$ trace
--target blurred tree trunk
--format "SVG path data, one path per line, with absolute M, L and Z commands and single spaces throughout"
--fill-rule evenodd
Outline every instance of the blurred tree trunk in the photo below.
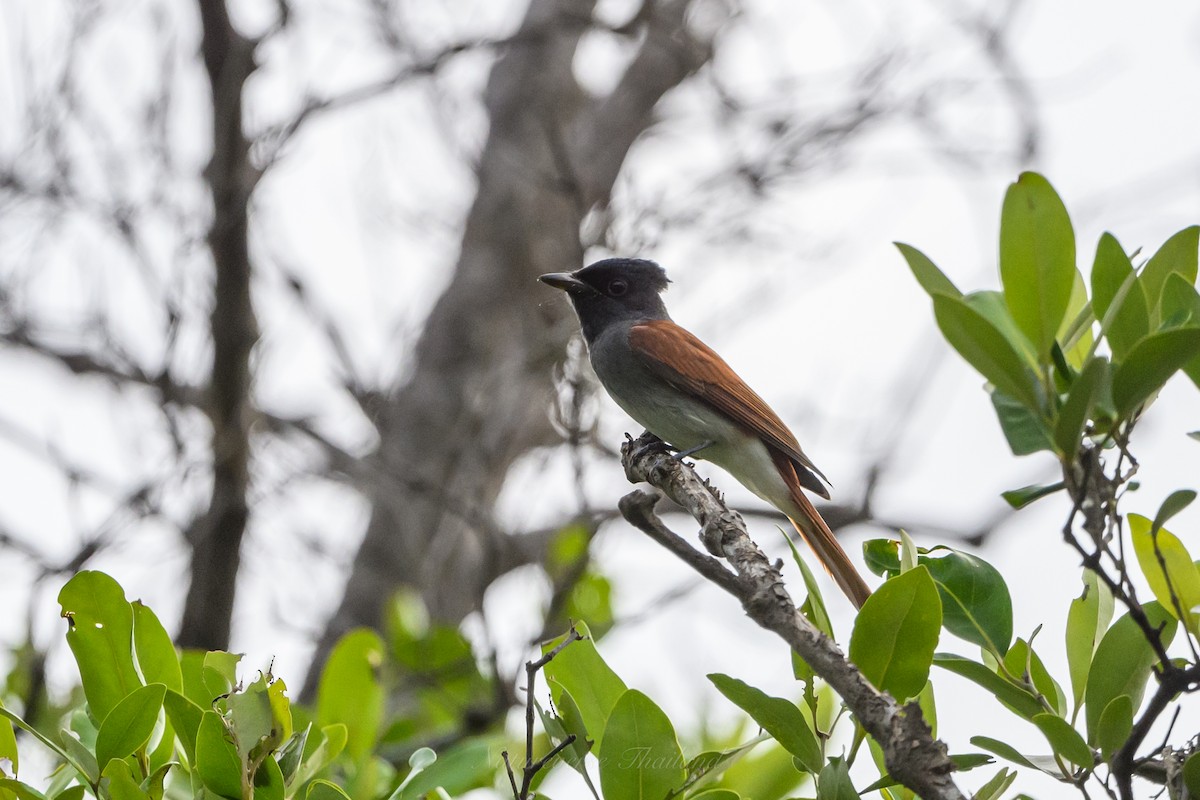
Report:
M 548 414 L 553 396 L 552 367 L 562 356 L 573 325 L 567 304 L 535 283 L 539 273 L 577 268 L 583 256 L 579 228 L 588 210 L 606 203 L 630 145 L 653 122 L 653 109 L 660 97 L 708 60 L 710 47 L 688 34 L 682 21 L 689 2 L 648 3 L 635 22 L 643 33 L 637 54 L 613 93 L 599 99 L 585 95 L 572 73 L 577 44 L 592 22 L 593 0 L 532 0 L 521 29 L 494 64 L 484 97 L 491 129 L 478 166 L 478 190 L 467 219 L 453 279 L 428 318 L 415 350 L 415 365 L 405 384 L 388 397 L 377 421 L 380 432 L 378 483 L 366 489 L 374 508 L 342 600 L 319 643 L 304 691 L 311 696 L 320 668 L 336 639 L 355 626 L 381 627 L 384 606 L 399 586 L 410 586 L 422 593 L 434 618 L 454 623 L 478 607 L 487 585 L 499 575 L 532 557 L 493 523 L 492 509 L 511 465 L 528 450 L 556 441 Z
M 243 85 L 254 70 L 254 44 L 233 29 L 224 0 L 199 0 L 203 58 L 212 93 L 213 153 L 205 174 L 213 202 L 213 217 L 207 238 L 215 273 L 213 306 L 209 320 L 214 350 L 205 406 L 212 426 L 213 481 L 208 507 L 192 524 L 186 535 L 192 550 L 191 578 L 178 640 L 181 646 L 208 649 L 228 649 L 241 545 L 249 514 L 247 495 L 250 455 L 251 351 L 259 335 L 251 297 L 251 264 L 248 241 L 248 203 L 254 180 L 248 157 L 250 146 L 242 126 Z

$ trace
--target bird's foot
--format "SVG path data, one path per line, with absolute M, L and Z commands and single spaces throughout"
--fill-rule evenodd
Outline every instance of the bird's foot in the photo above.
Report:
M 622 450 L 628 453 L 629 461 L 635 461 L 644 456 L 660 452 L 670 453 L 670 447 L 661 439 L 648 431 L 644 431 L 636 440 L 626 433 L 627 442 L 623 445 Z

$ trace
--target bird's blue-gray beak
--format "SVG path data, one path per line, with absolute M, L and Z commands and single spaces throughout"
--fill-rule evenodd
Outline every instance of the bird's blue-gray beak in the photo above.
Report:
M 593 288 L 570 273 L 548 273 L 540 276 L 538 280 L 552 287 L 562 290 L 571 294 L 581 294 L 594 292 Z

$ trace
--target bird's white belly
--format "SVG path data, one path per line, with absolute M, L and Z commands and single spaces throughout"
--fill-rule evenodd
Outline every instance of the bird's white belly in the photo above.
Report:
M 688 450 L 708 442 L 712 443 L 694 454 L 694 458 L 706 460 L 724 469 L 753 493 L 787 514 L 792 507 L 789 491 L 765 446 L 758 437 L 749 434 L 722 414 L 707 406 L 684 396 L 672 388 L 657 388 L 639 392 L 637 398 L 623 397 L 609 391 L 615 402 L 638 423 L 669 444 L 681 450 Z

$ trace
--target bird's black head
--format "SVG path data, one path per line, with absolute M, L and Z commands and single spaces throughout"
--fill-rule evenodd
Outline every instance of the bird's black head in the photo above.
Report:
M 553 273 L 540 276 L 539 280 L 549 285 L 567 292 L 579 317 L 585 338 L 589 343 L 611 323 L 623 321 L 670 318 L 659 295 L 668 286 L 669 281 L 664 270 L 655 262 L 642 259 L 613 258 L 600 261 L 571 273 Z

